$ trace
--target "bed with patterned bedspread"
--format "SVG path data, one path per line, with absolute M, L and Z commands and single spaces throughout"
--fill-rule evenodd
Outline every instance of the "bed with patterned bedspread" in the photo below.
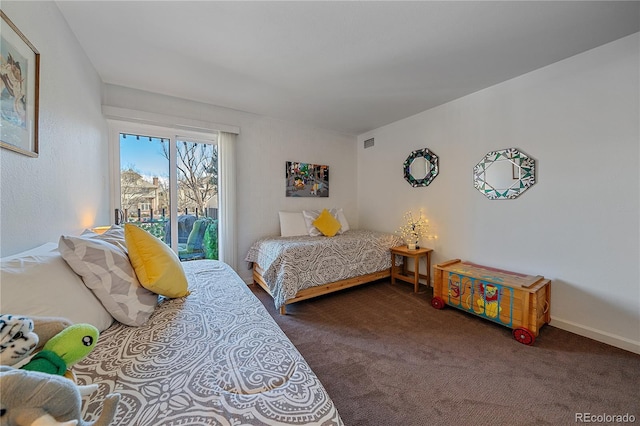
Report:
M 97 419 L 104 397 L 111 392 L 121 393 L 121 398 L 114 424 L 147 426 L 160 425 L 342 425 L 342 421 L 332 401 L 317 377 L 303 358 L 247 286 L 230 267 L 219 261 L 199 260 L 184 263 L 184 269 L 189 283 L 190 295 L 179 299 L 162 299 L 147 324 L 139 327 L 129 327 L 116 322 L 101 334 L 98 344 L 89 356 L 73 367 L 80 384 L 99 384 L 99 390 L 82 406 L 85 419 Z
M 275 306 L 284 314 L 286 305 L 298 301 L 387 277 L 390 275 L 391 259 L 389 248 L 405 244 L 401 238 L 392 234 L 368 230 L 352 230 L 332 237 L 316 236 L 272 237 L 260 239 L 253 244 L 244 260 L 253 263 L 253 280 L 270 293 L 274 300 Z

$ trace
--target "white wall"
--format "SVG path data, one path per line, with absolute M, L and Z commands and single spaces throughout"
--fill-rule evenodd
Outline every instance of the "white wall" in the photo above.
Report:
M 640 330 L 639 217 L 640 177 L 639 36 L 636 34 L 373 131 L 358 137 L 358 201 L 361 227 L 393 231 L 400 225 L 403 211 L 424 207 L 438 240 L 423 242 L 434 247 L 434 263 L 456 258 L 525 273 L 543 275 L 552 280 L 552 325 L 640 353 Z M 538 182 L 516 200 L 488 200 L 473 187 L 472 170 L 488 151 L 516 146 L 537 160 Z M 414 149 L 431 148 L 440 158 L 440 173 L 429 187 L 413 188 L 403 179 L 402 163 Z M 375 148 L 363 149 L 362 141 L 375 136 Z
M 249 281 L 252 275 L 244 259 L 252 243 L 260 237 L 279 234 L 278 210 L 293 211 L 335 207 L 342 207 L 351 226 L 358 227 L 356 196 L 356 156 L 355 137 L 300 125 L 266 117 L 176 98 L 112 85 L 106 85 L 104 104 L 111 106 L 241 127 L 237 140 L 237 180 L 238 272 L 243 279 Z M 330 172 L 330 193 L 328 198 L 294 198 L 285 196 L 285 161 L 296 161 L 328 165 Z
M 17 2 L 2 0 L 2 9 L 41 54 L 40 83 L 39 158 L 31 158 L 4 149 L 0 150 L 0 257 L 34 247 L 44 242 L 57 241 L 61 233 L 79 233 L 82 229 L 96 224 L 109 222 L 107 154 L 106 124 L 101 113 L 101 81 L 53 2 Z

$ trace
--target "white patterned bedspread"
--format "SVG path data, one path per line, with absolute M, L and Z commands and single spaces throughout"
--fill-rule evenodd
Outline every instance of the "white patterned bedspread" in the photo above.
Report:
M 183 263 L 189 283 L 190 295 L 179 299 L 163 299 L 146 325 L 131 327 L 116 323 L 102 333 L 96 347 L 89 356 L 73 367 L 80 384 L 98 383 L 100 389 L 84 401 L 83 412 L 85 420 L 96 420 L 106 393 L 118 392 L 122 395 L 114 424 L 131 426 L 180 425 L 343 425 L 342 421 L 332 401 L 317 377 L 297 350 L 236 273 L 224 263 L 209 259 Z
M 269 288 L 274 300 L 276 308 L 280 308 L 300 290 L 380 271 L 391 268 L 390 248 L 404 244 L 402 239 L 396 235 L 368 230 L 351 230 L 345 233 L 331 237 L 318 236 L 274 237 L 265 238 L 255 241 L 244 260 L 257 263 L 263 270 L 262 275 Z

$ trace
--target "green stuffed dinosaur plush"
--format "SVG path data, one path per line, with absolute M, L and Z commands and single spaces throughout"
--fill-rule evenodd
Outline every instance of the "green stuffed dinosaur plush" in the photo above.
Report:
M 0 426 L 46 426 L 53 425 L 108 426 L 114 418 L 121 395 L 116 393 L 107 395 L 100 417 L 94 422 L 85 422 L 81 417 L 82 398 L 77 387 L 73 382 L 62 376 L 4 366 L 0 366 L 0 393 L 2 397 L 0 401 Z
M 92 351 L 96 344 L 99 336 L 99 332 L 97 328 L 89 324 L 75 324 L 66 328 L 54 336 L 44 344 L 42 350 L 34 355 L 29 362 L 20 368 L 31 371 L 37 371 L 59 375 L 64 375 L 71 366 L 83 359 Z

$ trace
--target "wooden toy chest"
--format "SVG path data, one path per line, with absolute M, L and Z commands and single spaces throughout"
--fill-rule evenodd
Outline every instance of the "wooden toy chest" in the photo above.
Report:
M 542 326 L 550 321 L 550 281 L 542 276 L 532 276 L 501 270 L 455 259 L 435 265 L 434 296 L 431 303 L 435 309 L 442 309 L 446 304 L 471 313 L 513 329 L 513 335 L 516 340 L 524 344 L 532 345 Z

